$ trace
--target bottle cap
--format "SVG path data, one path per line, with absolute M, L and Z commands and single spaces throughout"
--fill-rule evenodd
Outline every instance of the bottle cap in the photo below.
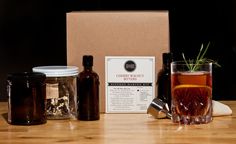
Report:
M 83 66 L 93 66 L 93 56 L 89 55 L 84 55 L 83 58 Z

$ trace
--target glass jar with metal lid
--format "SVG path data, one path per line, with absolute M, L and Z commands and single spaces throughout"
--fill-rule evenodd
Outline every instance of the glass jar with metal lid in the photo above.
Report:
M 47 119 L 76 119 L 77 115 L 77 85 L 78 67 L 74 66 L 38 66 L 40 67 L 35 67 L 33 68 L 33 72 L 40 72 L 45 74 L 46 76 L 46 102 L 47 100 L 46 107 L 46 111 Z

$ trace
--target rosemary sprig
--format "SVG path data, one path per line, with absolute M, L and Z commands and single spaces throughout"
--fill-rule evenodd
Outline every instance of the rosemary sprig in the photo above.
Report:
M 208 49 L 210 45 L 210 42 L 209 42 L 204 50 L 204 45 L 202 44 L 198 54 L 195 60 L 193 59 L 186 60 L 184 53 L 182 53 L 183 58 L 190 72 L 191 71 L 196 71 L 199 67 L 200 64 L 209 63 L 215 64 L 216 66 L 221 67 L 217 62 L 211 59 L 205 58 L 205 54 L 206 54 Z

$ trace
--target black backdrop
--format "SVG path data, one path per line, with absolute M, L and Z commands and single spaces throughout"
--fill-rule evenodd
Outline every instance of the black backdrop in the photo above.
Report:
M 181 53 L 183 52 L 190 56 L 196 55 L 201 44 L 211 41 L 211 45 L 207 56 L 218 61 L 223 67 L 213 69 L 213 95 L 214 99 L 236 99 L 236 45 L 235 41 L 236 37 L 236 15 L 235 13 L 236 3 L 232 0 L 227 1 L 223 0 L 217 0 L 213 1 L 207 0 L 195 0 L 189 1 L 177 0 L 142 0 L 140 1 L 126 0 L 113 1 L 109 0 L 20 0 L 1 0 L 0 3 L 0 100 L 6 100 L 6 75 L 11 72 L 30 71 L 32 67 L 42 65 L 66 65 L 66 12 L 86 10 L 168 10 L 170 17 L 170 44 L 171 50 L 174 54 L 176 60 L 181 58 Z

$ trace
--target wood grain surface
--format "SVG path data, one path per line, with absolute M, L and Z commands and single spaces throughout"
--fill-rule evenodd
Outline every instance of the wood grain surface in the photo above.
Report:
M 101 114 L 101 119 L 98 121 L 89 121 L 67 120 L 48 120 L 46 124 L 30 126 L 21 126 L 9 125 L 6 120 L 7 112 L 7 102 L 0 102 L 0 143 L 26 144 L 31 143 L 48 143 L 52 144 L 55 143 L 78 144 L 141 144 L 174 143 L 180 143 L 184 144 L 189 143 L 231 143 L 236 144 L 236 118 L 234 112 L 236 109 L 236 101 L 224 101 L 222 102 L 230 106 L 233 111 L 233 115 L 231 116 L 214 117 L 213 121 L 209 124 L 195 125 L 183 125 L 175 124 L 169 119 L 155 119 L 149 115 L 145 114 Z

